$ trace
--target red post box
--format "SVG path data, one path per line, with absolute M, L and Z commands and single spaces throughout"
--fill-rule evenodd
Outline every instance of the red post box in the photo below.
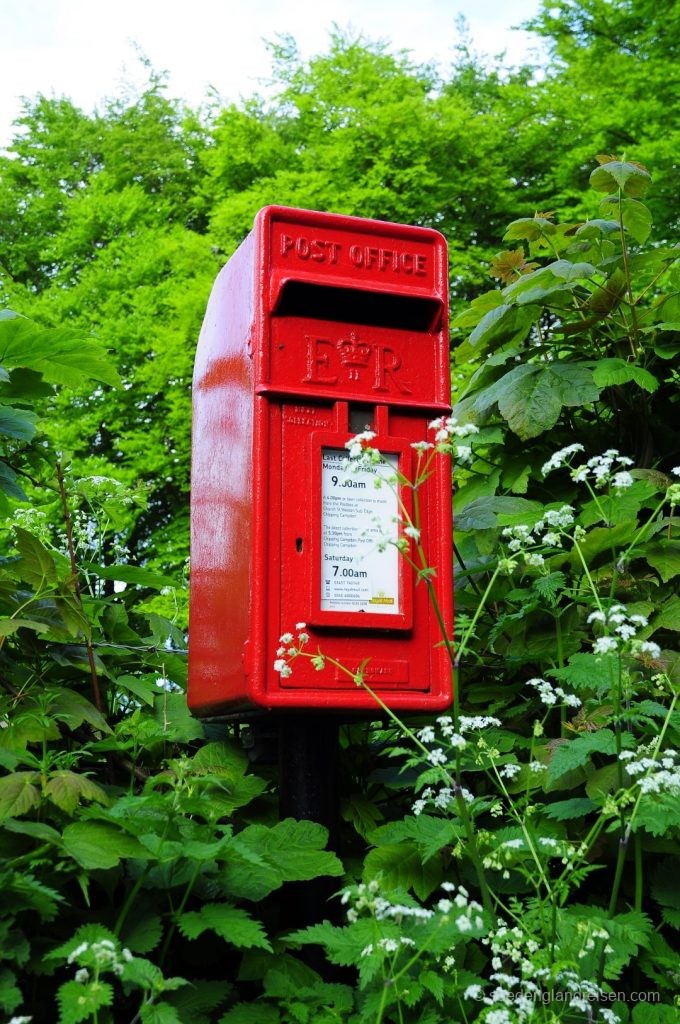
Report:
M 220 273 L 212 291 L 197 349 L 193 389 L 189 705 L 199 715 L 257 707 L 273 709 L 374 709 L 372 697 L 332 665 L 318 672 L 307 658 L 297 658 L 288 678 L 273 669 L 280 636 L 304 621 L 311 654 L 318 648 L 354 671 L 368 658 L 363 678 L 394 709 L 432 711 L 446 707 L 451 698 L 451 670 L 427 591 L 393 543 L 381 543 L 410 506 L 409 488 L 373 485 L 376 477 L 412 476 L 416 455 L 412 445 L 426 439 L 429 419 L 450 412 L 446 242 L 435 230 L 273 206 L 260 210 L 253 229 Z M 420 493 L 420 524 L 447 630 L 452 629 L 451 468 L 442 456 Z M 376 432 L 372 444 L 383 453 L 383 463 L 348 474 L 346 441 L 367 427 Z

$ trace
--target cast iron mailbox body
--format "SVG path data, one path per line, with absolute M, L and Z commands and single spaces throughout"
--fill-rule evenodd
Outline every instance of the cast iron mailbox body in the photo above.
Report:
M 374 475 L 412 477 L 417 456 L 412 444 L 426 439 L 428 421 L 450 410 L 446 242 L 435 230 L 274 206 L 259 211 L 253 230 L 219 274 L 212 292 L 197 349 L 193 393 L 189 704 L 199 715 L 246 708 L 375 709 L 373 698 L 332 665 L 318 672 L 307 658 L 297 658 L 287 679 L 273 669 L 280 636 L 305 621 L 310 654 L 319 648 L 354 671 L 368 658 L 363 678 L 394 709 L 427 711 L 444 708 L 451 700 L 451 671 L 425 587 L 392 543 L 380 550 L 379 535 L 389 533 L 400 510 L 394 487 L 373 485 Z M 451 482 L 447 459 L 436 458 L 434 471 L 420 492 L 421 528 L 447 630 L 452 629 Z M 384 454 L 384 463 L 371 471 L 347 472 L 345 441 L 368 425 L 377 433 L 372 444 Z M 412 494 L 400 485 L 399 498 L 410 510 Z

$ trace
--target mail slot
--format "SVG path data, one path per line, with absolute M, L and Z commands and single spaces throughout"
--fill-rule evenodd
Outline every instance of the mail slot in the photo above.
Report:
M 440 710 L 451 701 L 451 670 L 427 588 L 395 544 L 414 509 L 412 491 L 398 480 L 412 479 L 418 454 L 412 445 L 427 438 L 428 421 L 450 411 L 447 250 L 444 238 L 433 229 L 273 206 L 261 210 L 250 233 L 219 274 L 212 291 L 197 348 L 193 387 L 189 665 L 189 706 L 200 715 L 247 709 L 343 709 L 363 711 L 375 708 L 374 698 L 332 663 L 318 672 L 309 659 L 297 657 L 287 678 L 273 669 L 282 635 L 304 621 L 312 655 L 318 650 L 355 672 L 362 664 L 365 681 L 390 707 L 407 711 Z M 441 456 L 419 494 L 420 527 L 447 633 L 452 631 L 451 482 L 448 460 Z M 381 461 L 352 471 L 346 442 L 368 427 L 376 434 L 371 444 L 381 452 Z

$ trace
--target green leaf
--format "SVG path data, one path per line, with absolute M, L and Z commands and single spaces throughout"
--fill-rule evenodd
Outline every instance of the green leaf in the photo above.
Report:
M 639 165 L 624 161 L 615 160 L 605 163 L 596 168 L 590 175 L 590 184 L 595 190 L 606 193 L 622 191 L 627 196 L 637 197 L 645 194 L 651 183 L 651 177 L 648 171 Z
M 117 676 L 115 680 L 115 685 L 139 698 L 141 701 L 149 706 L 153 706 L 154 699 L 159 694 L 154 681 L 156 677 L 147 676 L 140 678 L 126 674 L 125 675 Z
M 492 495 L 478 498 L 472 501 L 456 512 L 455 522 L 457 531 L 464 532 L 497 528 L 502 525 L 508 525 L 512 517 L 519 517 L 524 521 L 528 521 L 527 517 L 534 517 L 534 522 L 539 519 L 542 511 L 542 505 L 538 502 L 518 497 Z
M 57 999 L 59 1006 L 59 1024 L 78 1024 L 89 1019 L 102 1008 L 113 1004 L 113 986 L 107 982 L 99 980 L 83 984 L 73 981 L 67 981 L 60 986 L 57 993 Z
M 121 938 L 123 945 L 138 954 L 148 953 L 158 945 L 163 935 L 163 926 L 161 918 L 153 913 L 140 915 L 136 907 L 136 912 L 132 920 L 128 916 Z
M 411 889 L 420 899 L 425 900 L 440 884 L 443 878 L 443 867 L 439 858 L 432 858 L 425 864 L 418 845 L 411 840 L 397 843 L 383 845 L 368 852 L 364 862 L 364 879 L 370 880 L 381 876 L 386 889 Z
M 584 817 L 598 807 L 590 798 L 573 798 L 545 805 L 543 812 L 546 816 L 554 820 L 560 821 L 573 820 Z
M 641 827 L 652 835 L 659 837 L 668 835 L 674 830 L 680 827 L 680 803 L 674 794 L 666 792 L 648 794 L 644 796 L 638 808 L 633 824 L 634 831 Z
M 259 1001 L 244 1003 L 238 1003 L 219 1019 L 218 1024 L 280 1024 L 281 1019 L 278 1010 L 270 1003 Z
M 112 824 L 106 822 L 84 821 L 68 825 L 63 833 L 63 842 L 68 853 L 86 870 L 105 869 L 116 866 L 122 858 L 148 859 L 149 853 L 143 845 L 134 837 L 122 831 Z
M 542 364 L 524 364 L 514 368 L 476 397 L 474 407 L 479 412 L 483 412 L 497 402 L 500 413 L 507 421 L 511 429 L 524 441 L 537 436 L 555 425 L 564 406 L 578 406 L 595 402 L 599 396 L 599 388 L 595 385 L 590 369 L 583 364 L 553 362 Z
M 114 580 L 159 590 L 168 587 L 177 587 L 177 580 L 168 576 L 130 564 L 117 564 L 111 566 L 97 567 L 93 570 L 100 578 Z
M 68 770 L 62 769 L 54 772 L 45 786 L 46 795 L 54 804 L 71 816 L 81 801 L 93 801 L 105 806 L 110 803 L 109 797 L 102 788 L 86 776 L 80 775 Z
M 520 218 L 510 223 L 503 237 L 504 241 L 520 240 L 535 241 L 543 237 L 554 234 L 556 230 L 555 224 L 545 218 L 537 217 L 531 218 Z
M 28 501 L 28 498 L 18 482 L 17 474 L 4 461 L 0 460 L 0 490 L 11 497 L 21 501 Z
M 18 630 L 24 628 L 33 630 L 35 632 L 46 632 L 51 628 L 48 624 L 25 618 L 0 618 L 0 636 L 8 636 L 13 634 Z
M 493 290 L 476 297 L 471 302 L 468 308 L 465 309 L 452 320 L 451 328 L 464 328 L 475 327 L 480 321 L 484 315 L 503 303 L 501 290 Z
M 613 731 L 606 729 L 601 729 L 594 732 L 579 734 L 573 739 L 562 741 L 559 746 L 555 746 L 548 764 L 548 781 L 553 782 L 568 772 L 587 764 L 593 754 L 615 755 L 616 751 L 616 737 Z
M 226 903 L 205 903 L 199 911 L 193 911 L 180 915 L 177 920 L 178 926 L 183 935 L 192 940 L 197 938 L 206 931 L 214 932 L 230 944 L 238 948 L 246 948 L 257 947 L 272 951 L 272 948 L 261 923 L 252 919 L 246 911 Z
M 678 1024 L 678 1016 L 677 1007 L 667 1004 L 659 1004 L 648 1002 L 641 1003 L 636 1004 L 633 1009 L 632 1016 L 632 1020 L 633 1024 Z
M 546 674 L 562 683 L 566 683 L 575 690 L 589 690 L 597 692 L 606 691 L 610 688 L 612 681 L 610 666 L 607 660 L 593 654 L 579 652 L 570 656 L 566 666 L 556 669 L 547 669 Z
M 537 320 L 540 313 L 540 309 L 521 308 L 504 304 L 493 309 L 481 319 L 467 340 L 468 345 L 481 351 L 492 351 L 501 345 L 508 345 L 524 340 L 528 334 L 533 323 Z
M 0 404 L 0 433 L 21 441 L 31 441 L 36 432 L 37 415 L 31 412 L 16 409 L 6 405 Z
M 680 574 L 680 545 L 677 541 L 669 540 L 661 540 L 652 544 L 648 544 L 637 550 L 637 554 L 645 559 L 659 574 L 664 583 L 671 579 Z
M 641 367 L 618 358 L 605 358 L 589 364 L 592 368 L 594 382 L 600 388 L 627 383 L 632 380 L 645 390 L 651 393 L 657 390 L 659 383 L 656 377 L 648 371 Z
M 118 374 L 102 346 L 83 332 L 69 328 L 42 328 L 27 318 L 17 317 L 0 320 L 0 363 L 9 369 L 19 367 L 31 369 L 41 373 L 46 382 L 62 385 L 75 386 L 84 381 L 93 379 L 114 386 L 119 384 Z
M 21 556 L 21 561 L 17 564 L 16 571 L 20 573 L 23 580 L 33 585 L 35 589 L 41 589 L 48 584 L 57 584 L 59 577 L 55 557 L 42 543 L 37 537 L 22 528 L 14 527 L 17 540 L 17 548 Z
M 650 634 L 659 629 L 668 629 L 676 632 L 680 632 L 680 597 L 673 595 L 669 600 L 664 603 L 658 615 L 654 617 Z
M 82 694 L 70 689 L 63 689 L 53 695 L 50 704 L 50 712 L 54 718 L 66 723 L 70 729 L 74 729 L 85 723 L 89 724 L 94 729 L 100 732 L 110 734 L 112 731 L 102 713 Z
M 203 727 L 200 721 L 192 716 L 187 705 L 185 693 L 169 693 L 163 692 L 155 698 L 154 709 L 154 718 L 161 727 L 164 737 L 169 741 L 186 743 L 196 739 L 203 738 Z
M 167 1002 L 155 1002 L 143 1004 L 139 1013 L 139 1017 L 142 1024 L 182 1024 L 185 1019 L 179 1016 L 177 1009 Z
M 328 831 L 322 825 L 309 821 L 298 821 L 288 818 L 270 828 L 257 824 L 248 826 L 238 836 L 240 843 L 248 845 L 279 872 L 282 881 L 303 881 L 313 879 L 319 875 L 340 876 L 344 870 L 342 864 L 335 854 L 324 850 L 328 839 Z
M 33 771 L 14 772 L 0 779 L 0 819 L 5 818 L 20 816 L 39 806 L 41 801 L 40 789 L 37 784 L 40 778 L 38 773 Z

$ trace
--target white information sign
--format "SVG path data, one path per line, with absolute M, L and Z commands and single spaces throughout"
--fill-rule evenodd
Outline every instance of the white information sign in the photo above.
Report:
M 393 478 L 396 472 L 398 455 L 385 453 L 382 462 L 350 471 L 350 460 L 347 451 L 330 448 L 322 448 L 322 533 L 321 556 L 321 610 L 399 614 L 399 552 L 394 543 L 398 536 L 398 505 L 395 486 L 384 482 L 376 488 L 376 478 Z

